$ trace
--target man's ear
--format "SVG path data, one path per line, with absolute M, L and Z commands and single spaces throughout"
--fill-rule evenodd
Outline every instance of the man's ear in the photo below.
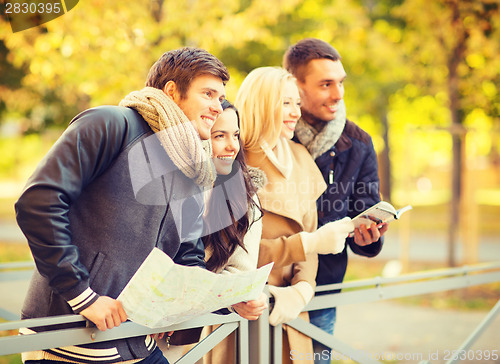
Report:
M 170 80 L 165 85 L 163 89 L 163 92 L 168 96 L 175 102 L 179 101 L 178 100 L 179 94 L 176 83 L 174 81 Z

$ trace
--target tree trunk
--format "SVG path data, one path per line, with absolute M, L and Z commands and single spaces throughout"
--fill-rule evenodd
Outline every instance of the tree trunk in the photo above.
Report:
M 461 191 L 461 184 L 462 143 L 461 136 L 456 133 L 452 133 L 452 151 L 453 155 L 452 168 L 451 195 L 449 229 L 448 238 L 448 265 L 452 267 L 456 265 L 455 253 L 455 249 L 457 237 L 457 233 L 459 230 L 459 218 Z
M 449 266 L 456 266 L 455 253 L 457 234 L 459 230 L 460 208 L 460 203 L 462 191 L 462 154 L 464 129 L 463 131 L 461 112 L 458 68 L 459 64 L 463 61 L 467 47 L 467 41 L 469 34 L 463 23 L 459 9 L 459 5 L 457 0 L 446 2 L 451 7 L 452 13 L 451 25 L 454 31 L 456 42 L 449 55 L 448 60 L 448 86 L 449 106 L 452 124 L 450 129 L 452 137 L 452 151 L 453 155 L 452 168 L 451 194 L 450 211 L 450 217 L 448 239 L 448 262 Z
M 380 186 L 380 190 L 383 200 L 391 202 L 391 189 L 392 185 L 391 180 L 391 170 L 390 151 L 388 133 L 388 124 L 387 115 L 385 112 L 381 119 L 383 128 L 382 134 L 384 143 L 384 148 L 379 154 L 379 170 Z

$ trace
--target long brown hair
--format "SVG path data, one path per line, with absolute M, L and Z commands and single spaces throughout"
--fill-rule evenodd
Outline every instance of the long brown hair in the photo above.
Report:
M 257 203 L 256 205 L 253 197 L 256 193 L 256 189 L 252 182 L 248 170 L 241 140 L 239 138 L 240 149 L 234 161 L 231 173 L 227 175 L 218 175 L 213 188 L 212 193 L 207 205 L 207 215 L 212 217 L 219 216 L 219 212 L 224 212 L 228 211 L 232 222 L 229 226 L 213 231 L 214 219 L 206 219 L 207 228 L 212 232 L 202 238 L 205 248 L 211 249 L 212 254 L 206 263 L 207 270 L 215 271 L 224 266 L 239 245 L 242 248 L 246 251 L 244 244 L 244 237 L 255 220 L 254 217 L 258 210 L 262 217 L 262 211 Z M 239 127 L 239 115 L 236 107 L 226 100 L 222 104 L 223 110 L 230 108 L 236 112 Z M 218 196 L 213 192 L 219 191 Z M 223 198 L 218 198 L 222 195 L 219 193 L 223 193 Z M 225 183 L 229 181 L 232 183 Z

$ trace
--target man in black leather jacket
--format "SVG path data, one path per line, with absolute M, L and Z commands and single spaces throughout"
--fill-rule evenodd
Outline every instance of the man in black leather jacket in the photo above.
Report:
M 225 96 L 225 84 L 229 78 L 228 70 L 216 57 L 201 49 L 183 48 L 165 53 L 151 68 L 145 87 L 124 106 L 104 106 L 87 110 L 76 116 L 33 173 L 16 205 L 17 221 L 27 239 L 36 264 L 36 268 L 22 311 L 23 319 L 75 313 L 82 314 L 102 331 L 120 325 L 127 317 L 117 297 L 141 264 L 154 247 L 161 249 L 178 264 L 204 267 L 204 247 L 201 241 L 203 203 L 201 188 L 212 184 L 211 155 L 199 156 L 204 150 L 203 140 L 209 139 L 211 126 L 222 111 L 221 102 Z M 23 361 L 36 364 L 41 360 L 87 363 L 91 362 L 112 363 L 134 360 L 146 363 L 166 362 L 150 335 L 104 342 L 23 353 Z M 21 335 L 46 328 L 20 329 Z

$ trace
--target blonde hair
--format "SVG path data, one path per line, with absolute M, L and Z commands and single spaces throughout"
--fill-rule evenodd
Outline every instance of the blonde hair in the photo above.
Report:
M 294 76 L 281 67 L 261 67 L 253 70 L 249 73 L 242 83 L 239 89 L 234 103 L 240 114 L 240 135 L 245 150 L 252 152 L 257 152 L 261 150 L 261 145 L 267 143 L 270 147 L 274 147 L 278 140 L 281 130 L 283 120 L 283 92 L 286 82 L 292 81 L 295 82 Z

